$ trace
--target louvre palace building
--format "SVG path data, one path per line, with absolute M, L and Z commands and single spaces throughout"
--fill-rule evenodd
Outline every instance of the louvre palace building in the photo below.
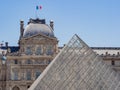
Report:
M 63 56 L 63 62 L 60 64 L 64 65 L 64 61 L 67 63 L 68 58 L 73 58 L 69 60 L 75 59 L 77 63 L 77 60 L 71 55 L 67 57 L 67 56 L 66 52 L 71 53 L 69 52 L 68 51 L 76 52 L 78 51 L 73 50 L 73 45 L 72 47 L 68 44 L 62 47 L 58 46 L 58 40 L 56 36 L 54 34 L 54 22 L 52 21 L 48 24 L 47 25 L 45 19 L 40 19 L 38 18 L 34 19 L 29 19 L 28 23 L 25 27 L 24 25 L 24 21 L 20 21 L 20 37 L 18 41 L 18 46 L 9 46 L 8 42 L 4 43 L 6 44 L 0 47 L 0 90 L 26 90 L 30 88 L 30 90 L 114 90 L 114 89 L 106 89 L 102 87 L 104 89 L 96 89 L 99 88 L 93 89 L 91 84 L 87 84 L 89 88 L 76 89 L 72 89 L 71 85 L 71 89 L 66 87 L 66 85 L 64 88 L 60 89 L 61 85 L 63 86 L 69 83 L 65 83 L 64 85 L 60 84 L 63 83 L 63 82 L 56 84 L 56 88 L 52 87 L 57 83 L 55 80 L 48 82 L 53 78 L 51 73 L 49 79 L 44 77 L 49 77 L 49 73 L 47 74 L 45 73 L 50 71 L 49 67 L 50 68 L 58 68 L 56 67 L 52 67 L 54 66 L 52 62 L 55 58 L 55 62 L 60 61 L 61 61 L 60 57 L 62 58 Z M 82 51 L 83 49 L 85 54 L 76 54 L 76 58 L 77 57 L 83 56 L 84 58 L 82 59 L 89 60 L 85 57 L 88 57 L 91 53 L 93 55 L 91 55 L 93 59 L 97 56 L 99 56 L 94 60 L 97 62 L 102 66 L 104 64 L 111 68 L 111 69 L 109 70 L 104 68 L 103 73 L 106 70 L 110 72 L 112 68 L 113 72 L 113 73 L 108 73 L 107 75 L 109 74 L 114 77 L 115 76 L 111 75 L 115 73 L 119 74 L 120 64 L 120 48 L 118 47 L 88 47 L 85 43 L 85 46 L 83 41 L 82 44 L 85 48 L 81 48 L 79 49 L 80 45 L 76 44 L 78 48 L 76 49 L 80 51 L 82 49 Z M 54 78 L 56 76 L 58 80 L 57 81 L 62 80 L 61 77 L 59 79 L 59 74 L 58 72 L 54 72 L 53 74 Z M 74 35 L 76 36 L 72 37 L 76 39 L 74 40 L 78 40 L 77 42 L 81 41 L 78 36 Z M 83 82 L 78 86 L 83 86 L 87 83 L 84 83 L 85 81 L 82 77 Z M 48 85 L 53 82 L 54 82 L 54 85 L 50 86 L 50 88 L 46 86 L 46 84 Z M 57 70 L 62 72 L 61 70 L 65 68 L 62 68 L 62 67 Z M 102 80 L 99 85 L 105 84 Z M 32 89 L 31 85 L 32 86 L 36 86 L 36 88 Z M 71 41 L 71 45 L 75 43 Z M 64 79 L 66 79 L 65 75 L 63 75 Z M 79 67 L 76 69 L 78 70 L 81 68 Z M 73 77 L 67 76 L 71 79 Z M 46 87 L 46 89 L 42 87 L 43 86 L 42 85 Z M 37 84 L 33 83 L 37 81 Z M 46 69 L 47 65 L 49 68 Z M 90 49 L 88 53 L 87 50 Z M 58 74 L 54 76 L 55 73 Z M 44 83 L 43 81 L 48 81 L 46 82 Z M 65 57 L 66 54 L 66 60 L 64 57 Z M 37 77 L 41 77 L 40 79 Z M 116 89 L 115 90 L 119 90 L 120 89 Z M 59 62 L 58 65 L 56 66 L 59 66 Z M 78 65 L 82 66 L 81 64 Z M 113 80 L 114 82 L 114 79 L 110 79 Z M 69 49 L 66 51 L 65 50 Z M 62 66 L 65 67 L 67 66 Z

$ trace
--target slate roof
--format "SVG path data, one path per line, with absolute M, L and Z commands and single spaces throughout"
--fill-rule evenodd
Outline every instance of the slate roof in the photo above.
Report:
M 25 38 L 35 35 L 39 34 L 39 33 L 50 37 L 54 37 L 54 33 L 52 29 L 49 25 L 45 24 L 45 20 L 37 19 L 30 19 L 30 21 L 26 27 L 24 31 L 23 36 Z
M 21 47 L 17 46 L 10 46 L 8 47 L 9 49 L 10 47 L 11 53 L 19 51 L 19 48 Z M 2 47 L 0 47 L 2 48 L 0 49 L 7 50 L 7 47 L 4 46 Z

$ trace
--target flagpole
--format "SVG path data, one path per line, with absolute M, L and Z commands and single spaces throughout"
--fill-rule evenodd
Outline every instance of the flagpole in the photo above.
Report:
M 39 8 L 37 5 L 36 8 L 35 17 L 38 18 L 37 12 Z
M 37 9 L 35 12 L 35 17 L 37 18 L 38 17 L 37 14 Z
M 38 10 L 40 9 L 41 11 L 42 7 L 43 6 L 36 6 L 36 8 L 35 17 L 38 18 Z

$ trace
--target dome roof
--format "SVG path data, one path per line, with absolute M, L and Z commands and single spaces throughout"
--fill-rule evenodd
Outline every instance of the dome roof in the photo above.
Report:
M 50 37 L 54 37 L 54 34 L 52 28 L 50 27 L 46 24 L 42 23 L 43 24 L 39 23 L 28 23 L 28 24 L 25 29 L 23 35 L 23 37 L 26 37 L 24 38 L 28 37 L 39 34 L 42 34 Z

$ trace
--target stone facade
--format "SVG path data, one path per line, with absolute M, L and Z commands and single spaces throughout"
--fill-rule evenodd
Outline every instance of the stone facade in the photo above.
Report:
M 46 25 L 44 20 L 36 19 L 30 19 L 29 23 L 27 26 L 28 28 L 31 23 L 32 25 L 32 29 L 30 28 L 31 30 L 28 32 L 29 29 L 24 29 L 24 25 L 22 20 L 20 23 L 20 33 L 19 46 L 19 50 L 16 52 L 11 52 L 10 48 L 8 46 L 7 48 L 7 52 L 5 55 L 5 56 L 7 59 L 5 64 L 3 64 L 3 60 L 0 60 L 1 61 L 0 64 L 0 90 L 27 90 L 30 86 L 43 71 L 50 62 L 51 62 L 58 52 L 58 41 L 56 37 L 55 36 L 51 36 L 47 35 L 52 33 L 48 32 L 48 31 L 52 30 L 50 26 Z M 39 27 L 37 31 L 38 31 L 36 35 L 34 31 L 35 31 L 36 27 L 33 26 L 36 25 Z M 41 28 L 47 30 L 43 33 L 42 34 Z M 25 34 L 28 35 L 26 38 Z M 3 56 L 2 54 L 1 59 Z M 33 31 L 30 31 L 32 30 L 33 28 Z M 45 28 L 47 27 L 48 29 Z M 52 32 L 54 31 L 50 31 Z M 29 32 L 29 36 L 28 34 Z

